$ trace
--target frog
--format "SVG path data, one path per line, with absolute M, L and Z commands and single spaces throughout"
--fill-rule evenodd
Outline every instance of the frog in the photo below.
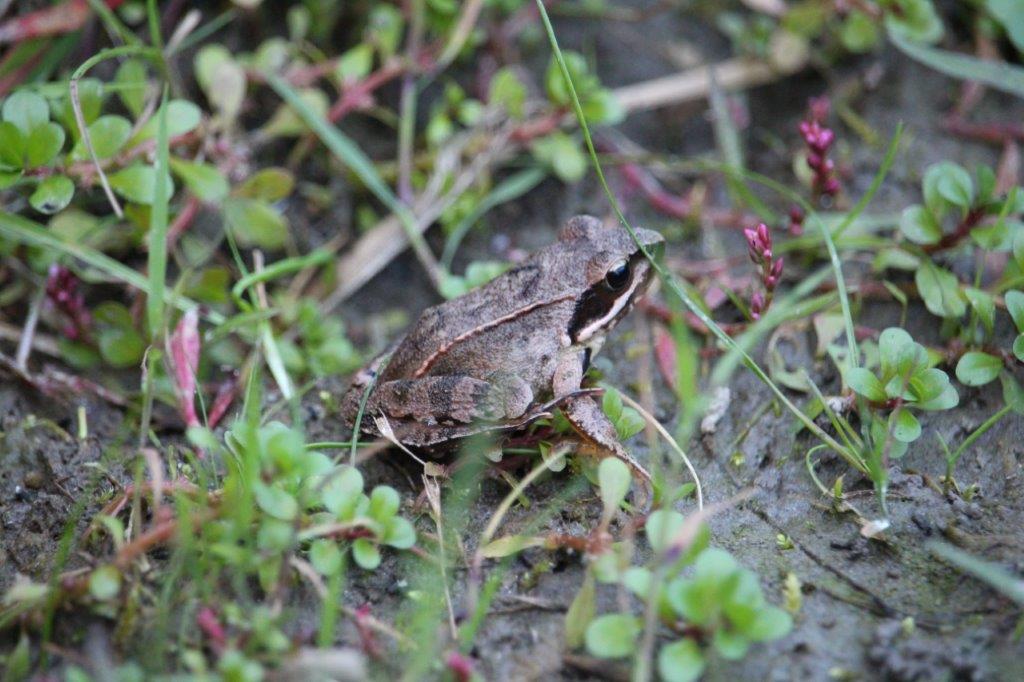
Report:
M 626 452 L 594 391 L 583 388 L 583 378 L 610 331 L 629 313 L 651 284 L 654 270 L 643 249 L 657 256 L 663 249 L 664 239 L 657 231 L 635 228 L 635 239 L 624 227 L 608 226 L 594 216 L 577 215 L 564 222 L 555 241 L 491 281 L 463 295 L 426 309 L 403 337 L 356 375 L 341 401 L 342 415 L 351 428 L 360 416 L 360 431 L 371 436 L 387 435 L 407 447 L 433 455 L 449 451 L 474 434 L 518 431 L 560 409 L 578 438 L 575 450 L 600 457 L 615 456 L 628 464 L 636 476 L 650 482 L 645 470 Z

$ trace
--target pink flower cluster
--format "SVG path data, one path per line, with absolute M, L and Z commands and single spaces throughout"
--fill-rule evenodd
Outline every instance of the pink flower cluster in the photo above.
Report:
M 841 187 L 835 175 L 835 163 L 828 155 L 829 150 L 835 140 L 835 132 L 822 123 L 828 114 L 830 107 L 828 98 L 812 98 L 809 106 L 810 114 L 808 119 L 800 122 L 799 130 L 807 147 L 807 163 L 813 172 L 812 186 L 817 195 L 835 196 Z
M 92 324 L 91 314 L 86 307 L 84 294 L 79 288 L 79 278 L 66 267 L 54 263 L 50 266 L 46 282 L 46 296 L 55 308 L 70 320 L 64 329 L 65 336 L 72 341 L 88 341 Z
M 772 236 L 766 224 L 760 223 L 755 228 L 743 230 L 748 246 L 748 253 L 752 261 L 760 270 L 760 277 L 765 291 L 754 293 L 751 300 L 750 309 L 751 315 L 756 321 L 769 308 L 776 288 L 780 280 L 783 269 L 783 257 L 774 259 L 772 249 Z

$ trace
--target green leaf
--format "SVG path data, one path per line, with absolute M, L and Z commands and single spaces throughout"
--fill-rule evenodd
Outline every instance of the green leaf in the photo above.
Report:
M 1024 414 L 1024 390 L 1016 380 L 1012 374 L 1008 372 L 1003 372 L 1000 376 L 1003 392 L 1003 396 L 1005 404 L 1018 414 Z
M 102 160 L 114 157 L 126 144 L 131 133 L 132 125 L 128 120 L 120 116 L 112 115 L 106 115 L 100 117 L 88 126 L 89 136 L 92 145 L 98 159 Z M 74 146 L 71 152 L 72 160 L 85 160 L 90 158 L 84 141 L 80 139 Z
M 342 564 L 342 554 L 338 546 L 337 542 L 327 539 L 318 539 L 311 544 L 309 552 L 310 562 L 317 571 L 326 576 L 335 575 L 341 570 Z
M 917 44 L 890 30 L 890 39 L 901 51 L 922 64 L 945 74 L 962 80 L 975 81 L 1020 97 L 1024 97 L 1024 68 L 1010 64 L 1004 61 L 991 61 Z
M 583 583 L 574 598 L 565 616 L 565 628 L 566 648 L 575 649 L 583 645 L 588 624 L 592 621 L 596 612 L 596 586 L 592 572 L 586 571 Z
M 35 128 L 49 121 L 49 107 L 45 99 L 39 95 L 28 90 L 19 90 L 7 97 L 2 106 L 2 118 L 16 126 L 26 139 Z
M 1024 333 L 1024 292 L 1017 290 L 1008 290 L 1004 296 L 1004 300 L 1007 310 L 1011 317 L 1015 326 L 1019 332 Z
M 948 318 L 960 318 L 966 311 L 966 306 L 956 276 L 947 270 L 938 267 L 925 260 L 915 274 L 915 281 L 918 291 L 928 310 L 939 317 Z
M 890 429 L 895 439 L 904 443 L 910 443 L 917 439 L 921 433 L 921 427 L 919 422 L 912 412 L 905 408 L 893 413 L 890 417 Z
M 917 403 L 916 408 L 928 411 L 940 411 L 950 409 L 957 406 L 959 402 L 959 396 L 955 388 L 951 385 L 947 385 L 938 396 L 928 401 Z
M 661 648 L 658 655 L 658 669 L 660 677 L 665 682 L 691 682 L 700 678 L 707 664 L 698 644 L 690 638 L 685 638 L 666 645 Z
M 121 585 L 121 575 L 115 566 L 109 565 L 105 565 L 96 569 L 90 574 L 89 581 L 89 591 L 91 596 L 98 601 L 108 601 L 113 599 L 119 594 Z
M 244 102 L 247 86 L 247 77 L 244 67 L 221 45 L 207 45 L 198 52 L 195 60 L 197 79 L 208 101 L 224 120 L 230 122 L 236 119 Z
M 508 535 L 491 541 L 480 550 L 481 554 L 484 558 L 501 558 L 513 555 L 529 547 L 539 547 L 545 545 L 545 538 L 540 536 Z
M 771 606 L 767 606 L 761 609 L 753 626 L 747 629 L 746 633 L 752 640 L 760 642 L 769 641 L 781 638 L 790 632 L 793 623 L 791 615 L 782 609 Z
M 1012 350 L 1016 358 L 1024 363 L 1024 331 L 1015 338 L 1013 343 Z
M 293 521 L 298 517 L 299 509 L 298 503 L 293 495 L 280 487 L 259 482 L 254 487 L 254 494 L 256 502 L 260 509 L 270 516 L 283 521 Z
M 375 487 L 371 494 L 369 514 L 371 518 L 381 522 L 386 522 L 396 515 L 400 506 L 400 497 L 398 492 L 392 487 L 383 485 Z
M 868 52 L 878 45 L 880 38 L 879 31 L 874 21 L 864 12 L 854 9 L 847 16 L 840 27 L 839 36 L 844 47 L 851 52 L 859 53 Z
M 146 345 L 141 335 L 134 329 L 129 326 L 119 326 L 102 329 L 98 335 L 98 343 L 101 355 L 105 362 L 113 367 L 121 368 L 137 366 L 142 358 Z
M 628 466 L 618 458 L 612 457 L 606 457 L 601 462 L 598 469 L 598 477 L 601 496 L 605 514 L 609 516 L 618 510 L 628 492 L 631 482 L 631 476 Z
M 957 364 L 955 373 L 960 382 L 969 386 L 981 386 L 991 382 L 998 376 L 1003 366 L 1002 359 L 983 352 L 973 351 L 964 354 Z
M 110 175 L 108 179 L 111 186 L 115 191 L 131 202 L 146 205 L 152 204 L 154 199 L 154 191 L 156 184 L 156 168 L 148 165 L 135 165 L 120 170 Z M 170 176 L 165 175 L 166 196 L 170 197 L 174 191 L 174 186 Z
M 320 118 L 325 118 L 330 107 L 330 103 L 326 94 L 321 90 L 314 88 L 305 88 L 300 90 L 288 90 L 294 97 L 294 101 L 290 101 L 277 109 L 270 119 L 261 129 L 261 133 L 268 137 L 291 137 L 301 135 L 309 130 L 308 120 L 294 110 L 297 104 L 308 114 Z
M 591 622 L 585 633 L 585 641 L 587 652 L 599 658 L 620 658 L 630 655 L 634 652 L 637 638 L 640 632 L 640 626 L 637 618 L 629 614 L 607 614 L 599 617 Z
M 14 649 L 7 654 L 1 678 L 8 682 L 22 682 L 28 679 L 32 670 L 32 652 L 28 633 L 23 630 Z M 65 672 L 65 682 L 76 682 Z
M 750 647 L 751 641 L 743 634 L 739 632 L 721 627 L 715 630 L 712 640 L 712 644 L 715 650 L 723 659 L 730 660 L 739 660 L 746 654 Z
M 994 329 L 995 311 L 995 305 L 993 297 L 985 291 L 971 287 L 965 287 L 964 292 L 973 310 L 975 311 L 987 334 L 991 335 Z
M 196 104 L 186 100 L 172 100 L 167 103 L 168 137 L 173 138 L 189 132 L 198 127 L 202 117 L 202 112 Z M 147 121 L 132 138 L 133 145 L 145 140 L 156 137 L 158 125 L 157 117 L 153 116 Z
M 223 207 L 226 223 L 233 232 L 241 246 L 258 246 L 268 250 L 278 250 L 285 244 L 288 233 L 288 225 L 286 220 L 274 207 L 262 200 L 231 198 L 225 200 Z
M 904 329 L 896 327 L 889 327 L 882 331 L 879 337 L 878 345 L 882 376 L 890 376 L 895 372 L 901 355 L 905 347 L 916 345 L 912 337 Z
M 685 523 L 685 519 L 682 514 L 673 510 L 665 509 L 658 509 L 650 514 L 645 523 L 645 531 L 650 545 L 655 552 L 662 552 L 669 546 Z
M 383 61 L 389 58 L 396 53 L 403 35 L 405 22 L 402 14 L 396 7 L 385 4 L 378 4 L 373 7 L 367 19 L 367 42 L 375 46 L 380 54 Z
M 908 207 L 902 212 L 899 225 L 900 230 L 907 239 L 917 244 L 935 244 L 941 239 L 942 231 L 940 226 L 931 212 L 922 205 L 913 205 Z
M 95 78 L 81 78 L 78 82 L 78 97 L 82 116 L 85 126 L 90 125 L 100 114 L 105 94 L 103 82 Z M 60 119 L 67 131 L 71 132 L 73 138 L 77 139 L 80 134 L 74 111 L 71 97 L 65 84 L 64 90 L 67 96 L 63 97 L 60 104 Z
M 262 169 L 249 177 L 236 189 L 236 195 L 240 197 L 259 199 L 271 203 L 278 201 L 287 197 L 292 193 L 295 182 L 294 175 L 287 170 L 282 168 L 271 167 Z
M 1017 0 L 985 0 L 985 5 L 988 12 L 999 21 L 1013 45 L 1019 53 L 1024 54 L 1024 4 Z
M 49 165 L 60 152 L 65 142 L 65 131 L 61 126 L 55 123 L 49 122 L 38 126 L 30 132 L 25 148 L 28 167 L 34 168 Z
M 328 478 L 322 489 L 321 498 L 324 505 L 329 511 L 336 515 L 340 512 L 354 508 L 357 501 L 363 490 L 364 482 L 362 475 L 359 470 L 352 466 L 344 465 L 337 470 L 328 474 Z
M 1010 251 L 1012 247 L 1012 229 L 1016 229 L 1016 221 L 1009 221 L 1001 219 L 992 224 L 972 229 L 970 233 L 971 239 L 983 249 L 991 251 Z
M 873 401 L 880 402 L 887 399 L 885 388 L 879 379 L 870 371 L 864 368 L 851 368 L 846 372 L 845 381 L 853 391 Z
M 353 543 L 352 549 L 354 559 L 359 566 L 366 570 L 374 570 L 381 564 L 381 555 L 378 547 L 367 538 L 357 538 Z
M 17 170 L 23 168 L 25 161 L 27 138 L 13 122 L 3 121 L 0 125 L 0 167 Z
M 526 87 L 512 67 L 503 67 L 494 74 L 489 85 L 488 100 L 490 104 L 503 107 L 512 118 L 519 118 L 523 116 L 527 94 Z
M 391 520 L 383 539 L 383 543 L 397 549 L 407 549 L 411 547 L 415 544 L 416 538 L 415 530 L 411 522 L 404 518 L 395 515 Z
M 170 165 L 173 171 L 182 181 L 192 194 L 202 201 L 210 203 L 216 203 L 226 197 L 230 189 L 227 180 L 221 172 L 214 166 L 207 164 L 188 161 L 176 158 L 170 158 Z
M 64 175 L 52 175 L 40 182 L 36 189 L 30 197 L 29 201 L 33 208 L 42 213 L 49 214 L 57 213 L 67 207 L 73 197 L 75 189 L 74 183 Z
M 372 46 L 368 43 L 361 43 L 342 54 L 339 58 L 335 70 L 335 75 L 341 83 L 345 84 L 354 82 L 362 79 L 369 74 L 372 68 L 374 55 Z
M 971 207 L 974 199 L 974 185 L 968 172 L 961 166 L 953 162 L 944 162 L 938 165 L 941 170 L 936 182 L 936 189 L 943 198 L 951 204 L 966 210 Z
M 895 7 L 885 13 L 885 25 L 891 36 L 901 36 L 912 41 L 923 43 L 935 43 L 943 36 L 943 27 L 933 4 L 931 0 L 894 0 Z
M 564 133 L 556 132 L 536 140 L 531 146 L 531 152 L 536 159 L 550 168 L 560 180 L 566 183 L 575 183 L 583 178 L 587 170 L 587 160 L 576 141 Z
M 124 61 L 119 66 L 115 76 L 115 81 L 119 87 L 117 93 L 125 108 L 137 119 L 141 114 L 145 106 L 147 75 L 147 69 L 146 64 L 143 60 L 131 58 Z

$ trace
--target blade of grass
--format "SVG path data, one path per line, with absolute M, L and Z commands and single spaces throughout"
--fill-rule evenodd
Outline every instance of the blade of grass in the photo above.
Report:
M 326 263 L 333 259 L 334 255 L 329 249 L 319 248 L 304 256 L 288 258 L 275 262 L 259 272 L 250 273 L 245 275 L 236 282 L 231 291 L 231 297 L 239 301 L 246 289 L 260 282 L 265 282 L 290 273 L 310 267 L 318 266 Z
M 164 327 L 164 301 L 166 293 L 167 243 L 169 193 L 166 182 L 169 165 L 169 143 L 167 113 L 168 91 L 166 85 L 163 90 L 160 109 L 157 114 L 158 120 L 156 144 L 156 157 L 153 199 L 150 215 L 148 262 L 149 294 L 147 301 L 147 314 L 151 338 L 156 339 L 162 336 Z
M 601 185 L 618 219 L 632 237 L 639 250 L 646 257 L 661 280 L 722 343 L 740 354 L 745 364 L 808 429 L 837 452 L 844 453 L 845 448 L 820 428 L 790 400 L 748 353 L 737 345 L 735 341 L 718 326 L 659 263 L 654 260 L 652 254 L 640 241 L 633 227 L 625 217 L 603 173 L 584 113 L 545 7 L 542 0 L 535 0 L 562 76 L 572 99 L 573 107 L 597 175 Z
M 979 559 L 958 549 L 944 542 L 932 541 L 926 543 L 931 552 L 961 570 L 984 582 L 1024 607 L 1024 581 L 1010 573 L 997 564 Z
M 474 207 L 451 231 L 447 237 L 440 261 L 442 267 L 449 270 L 457 250 L 462 240 L 475 223 L 493 208 L 519 197 L 535 187 L 548 175 L 546 169 L 540 168 L 530 168 L 510 176 L 497 185 L 482 199 Z
M 274 73 L 266 72 L 264 76 L 273 89 L 293 110 L 320 139 L 332 154 L 355 174 L 364 185 L 391 211 L 396 215 L 410 244 L 434 285 L 439 286 L 441 279 L 439 266 L 424 238 L 417 228 L 415 218 L 409 209 L 395 195 L 381 177 L 370 159 L 351 139 L 310 108 L 287 82 Z
M 160 25 L 160 17 L 157 8 L 156 0 L 147 0 L 147 4 L 146 8 L 150 35 L 150 41 L 153 46 L 159 50 L 163 50 L 163 40 Z
M 17 243 L 44 248 L 80 260 L 113 278 L 137 289 L 148 295 L 152 292 L 147 277 L 100 252 L 78 242 L 63 240 L 39 224 L 21 216 L 6 212 L 0 210 L 0 235 Z M 183 311 L 198 305 L 196 301 L 183 296 L 171 297 L 165 292 L 166 302 Z M 212 311 L 208 311 L 203 314 L 206 319 L 215 324 L 222 324 L 226 320 L 222 314 Z
M 918 44 L 890 31 L 889 38 L 894 45 L 908 56 L 930 68 L 952 77 L 981 83 L 1024 99 L 1024 69 L 1002 62 L 983 60 L 971 56 L 955 53 Z

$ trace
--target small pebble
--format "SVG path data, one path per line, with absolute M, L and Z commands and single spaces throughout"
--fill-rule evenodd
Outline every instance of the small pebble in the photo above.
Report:
M 39 470 L 30 470 L 24 474 L 23 481 L 25 487 L 36 490 L 42 488 L 44 484 L 44 476 Z

